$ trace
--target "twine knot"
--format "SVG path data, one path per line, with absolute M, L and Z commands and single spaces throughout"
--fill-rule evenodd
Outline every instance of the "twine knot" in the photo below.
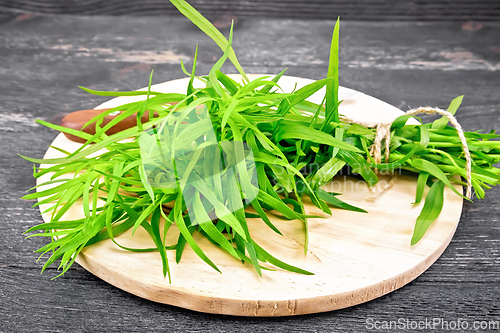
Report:
M 464 132 L 454 115 L 447 111 L 438 108 L 426 107 L 421 107 L 407 111 L 406 114 L 411 116 L 419 114 L 439 114 L 448 118 L 449 121 L 457 131 L 457 133 L 460 139 L 466 162 L 466 166 L 465 166 L 467 186 L 466 196 L 469 200 L 472 195 L 472 160 Z M 389 161 L 391 135 L 391 127 L 393 122 L 385 124 L 378 124 L 376 127 L 376 133 L 373 145 L 370 150 L 370 154 L 373 158 L 376 164 L 382 164 L 382 147 L 385 142 L 385 162 Z M 353 124 L 357 124 L 366 127 L 374 127 L 364 123 L 355 121 L 345 117 L 341 117 L 341 120 Z M 389 186 L 385 186 L 381 191 L 385 191 L 392 186 L 394 179 L 391 179 Z

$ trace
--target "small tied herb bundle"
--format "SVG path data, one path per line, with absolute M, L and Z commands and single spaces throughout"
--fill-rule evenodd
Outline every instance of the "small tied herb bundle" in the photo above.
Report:
M 305 251 L 307 251 L 307 218 L 303 201 L 305 195 L 326 214 L 333 215 L 331 207 L 365 213 L 363 209 L 347 204 L 322 188 L 346 165 L 373 187 L 378 181 L 377 172 L 405 172 L 418 175 L 415 204 L 422 201 L 425 187 L 430 187 L 421 213 L 416 222 L 411 244 L 417 243 L 441 212 L 445 185 L 461 196 L 452 184 L 465 184 L 458 176 L 467 177 L 462 143 L 455 129 L 449 126 L 446 117 L 423 125 L 406 125 L 409 116 L 398 117 L 391 126 L 385 163 L 372 159 L 369 149 L 375 141 L 376 129 L 344 121 L 338 110 L 338 41 L 339 23 L 334 28 L 327 77 L 290 93 L 283 93 L 278 83 L 284 71 L 274 77 L 263 77 L 250 81 L 239 64 L 231 45 L 232 28 L 228 40 L 207 20 L 183 0 L 170 0 L 178 9 L 220 46 L 225 53 L 215 64 L 207 76 L 196 77 L 196 52 L 191 73 L 181 66 L 190 78 L 186 94 L 151 92 L 151 80 L 147 91 L 119 92 L 85 91 L 102 96 L 130 96 L 145 95 L 146 99 L 107 110 L 87 123 L 96 123 L 96 134 L 92 135 L 38 120 L 42 125 L 86 139 L 86 143 L 72 153 L 53 147 L 65 156 L 53 159 L 23 158 L 40 165 L 34 172 L 35 179 L 50 174 L 50 180 L 39 185 L 44 188 L 28 195 L 23 199 L 39 199 L 35 206 L 49 204 L 50 221 L 33 227 L 26 232 L 44 231 L 30 235 L 50 237 L 52 241 L 38 250 L 42 254 L 52 252 L 42 270 L 59 259 L 63 275 L 85 247 L 109 238 L 118 246 L 128 251 L 158 251 L 161 257 L 164 275 L 170 275 L 167 251 L 175 251 L 179 263 L 186 244 L 204 261 L 218 271 L 217 267 L 195 242 L 192 233 L 200 233 L 216 246 L 242 261 L 250 263 L 260 275 L 265 262 L 285 270 L 305 274 L 312 273 L 280 261 L 256 243 L 249 232 L 246 218 L 259 218 L 276 232 L 281 233 L 267 216 L 272 213 L 285 219 L 303 221 L 305 233 Z M 500 161 L 500 144 L 495 133 L 466 132 L 465 136 L 472 160 L 471 182 L 478 197 L 483 198 L 486 190 L 500 181 L 500 169 L 493 166 Z M 149 249 L 128 248 L 118 243 L 114 238 L 130 228 L 134 231 L 144 227 L 156 246 Z M 105 134 L 108 129 L 133 114 L 137 114 L 137 126 L 109 136 Z M 228 58 L 244 78 L 244 83 L 239 83 L 219 71 Z M 76 220 L 64 221 L 64 215 L 79 199 L 83 204 L 83 218 Z M 166 244 L 166 235 L 174 224 L 181 232 L 175 245 Z M 326 92 L 323 102 L 317 105 L 306 99 L 326 85 Z M 448 110 L 453 115 L 462 101 L 461 96 L 452 102 Z M 121 111 L 111 122 L 102 127 L 104 116 Z M 194 88 L 194 79 L 205 83 L 204 88 Z M 149 121 L 143 124 L 141 118 L 145 112 L 149 113 Z

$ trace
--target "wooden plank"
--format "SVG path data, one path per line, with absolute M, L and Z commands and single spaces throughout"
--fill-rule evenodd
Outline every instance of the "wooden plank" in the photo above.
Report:
M 258 16 L 273 18 L 324 19 L 334 19 L 338 16 L 350 20 L 386 20 L 390 19 L 405 20 L 496 20 L 500 15 L 500 4 L 494 0 L 469 1 L 465 0 L 452 1 L 448 0 L 426 1 L 409 0 L 405 1 L 391 0 L 386 1 L 378 0 L 358 0 L 354 1 L 340 0 L 315 0 L 311 1 L 295 0 L 255 0 L 251 1 L 237 0 L 192 0 L 188 2 L 205 15 L 215 20 L 227 21 L 229 17 L 241 18 Z M 178 15 L 177 11 L 168 1 L 154 0 L 147 0 L 143 1 L 135 0 L 96 2 L 91 0 L 77 1 L 68 3 L 55 0 L 36 1 L 30 0 L 0 1 L 0 9 L 12 12 L 46 13 L 55 14 L 106 15 L 132 15 L 137 16 Z
M 416 281 L 399 290 L 397 296 L 393 293 L 374 301 L 356 307 L 333 312 L 305 316 L 281 318 L 245 318 L 198 313 L 173 306 L 162 305 L 130 295 L 96 278 L 91 274 L 82 269 L 70 272 L 66 277 L 56 282 L 40 281 L 39 271 L 14 269 L 2 272 L 3 283 L 8 283 L 9 288 L 2 289 L 2 298 L 9 306 L 1 315 L 4 330 L 15 332 L 66 332 L 70 331 L 83 332 L 166 332 L 206 331 L 211 332 L 254 332 L 258 330 L 267 330 L 275 332 L 290 332 L 291 325 L 296 332 L 355 332 L 366 331 L 366 320 L 370 318 L 381 321 L 397 320 L 401 318 L 416 321 L 435 318 L 442 318 L 449 321 L 461 318 L 470 321 L 471 325 L 474 320 L 498 320 L 499 306 L 491 300 L 500 296 L 498 284 L 458 283 L 444 283 L 438 284 Z M 45 296 L 43 302 L 25 287 L 29 285 L 37 285 L 37 294 Z

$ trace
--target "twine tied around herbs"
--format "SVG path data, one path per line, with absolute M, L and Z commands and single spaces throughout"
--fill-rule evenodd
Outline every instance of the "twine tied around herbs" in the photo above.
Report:
M 454 115 L 447 111 L 438 108 L 426 107 L 420 107 L 418 108 L 409 110 L 404 114 L 412 116 L 419 114 L 439 114 L 446 117 L 456 130 L 461 142 L 466 162 L 465 171 L 466 169 L 466 178 L 467 184 L 466 197 L 471 200 L 472 192 L 472 160 L 464 132 Z M 370 150 L 370 154 L 373 158 L 376 164 L 381 164 L 382 160 L 382 145 L 385 141 L 385 161 L 388 162 L 390 153 L 391 127 L 393 122 L 385 124 L 379 124 L 375 126 L 365 124 L 367 123 L 355 121 L 346 117 L 341 117 L 340 119 L 348 123 L 360 125 L 364 127 L 376 127 L 376 133 L 373 145 Z M 382 192 L 391 187 L 394 183 L 395 178 L 393 177 L 387 185 L 377 191 Z M 375 190 L 372 186 L 369 191 L 374 192 Z

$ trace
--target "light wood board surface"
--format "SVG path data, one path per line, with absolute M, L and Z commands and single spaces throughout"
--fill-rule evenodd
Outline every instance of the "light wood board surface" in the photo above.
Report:
M 241 263 L 197 235 L 195 240 L 223 273 L 218 273 L 199 259 L 190 248 L 186 248 L 180 263 L 175 265 L 175 252 L 169 251 L 168 255 L 171 266 L 172 284 L 163 278 L 160 256 L 157 252 L 133 253 L 120 249 L 110 241 L 104 241 L 85 248 L 77 259 L 78 263 L 97 276 L 117 287 L 144 298 L 203 312 L 247 316 L 284 316 L 329 311 L 362 303 L 388 293 L 410 282 L 428 268 L 443 252 L 453 236 L 459 220 L 462 207 L 462 199 L 446 188 L 442 215 L 431 226 L 422 240 L 416 246 L 409 246 L 413 227 L 422 205 L 413 205 L 417 179 L 407 176 L 398 176 L 392 188 L 378 195 L 369 192 L 365 183 L 355 178 L 339 176 L 326 188 L 343 194 L 340 199 L 367 210 L 368 214 L 333 209 L 333 217 L 309 219 L 310 250 L 304 255 L 303 244 L 304 240 L 303 227 L 301 221 L 284 221 L 270 215 L 270 219 L 284 235 L 277 235 L 258 219 L 248 219 L 250 233 L 257 243 L 279 259 L 315 273 L 312 277 L 280 270 L 264 271 L 261 279 L 250 265 Z M 368 123 L 387 122 L 402 114 L 399 110 L 379 100 L 347 88 L 341 88 L 340 99 L 344 99 L 340 109 L 342 114 Z M 130 230 L 115 239 L 123 245 L 133 247 L 154 247 L 153 242 L 144 230 L 139 229 L 132 238 Z M 187 80 L 181 79 L 153 86 L 154 91 L 184 92 Z M 61 133 L 51 145 L 71 151 L 80 146 L 68 140 Z M 282 85 L 284 90 L 291 89 L 297 81 L 298 87 L 312 81 L 284 76 Z M 74 205 L 64 218 L 73 219 L 84 216 L 81 205 Z M 128 102 L 130 98 L 119 98 L 103 104 L 99 108 L 115 106 Z M 175 244 L 178 233 L 174 228 L 170 229 L 166 244 Z M 306 206 L 306 214 L 321 214 L 318 208 L 310 204 Z M 45 158 L 60 156 L 56 150 L 48 149 Z M 43 215 L 44 220 L 48 221 L 49 216 Z M 37 183 L 47 180 L 41 177 Z

